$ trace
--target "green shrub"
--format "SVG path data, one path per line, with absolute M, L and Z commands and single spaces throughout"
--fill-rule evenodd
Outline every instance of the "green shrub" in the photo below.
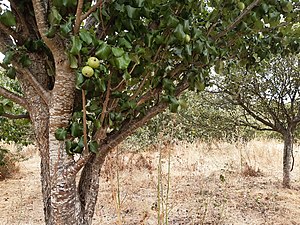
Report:
M 0 180 L 4 180 L 4 179 L 9 177 L 15 173 L 19 171 L 19 166 L 18 168 L 17 162 L 21 159 L 16 155 L 12 153 L 7 149 L 3 148 L 0 147 Z

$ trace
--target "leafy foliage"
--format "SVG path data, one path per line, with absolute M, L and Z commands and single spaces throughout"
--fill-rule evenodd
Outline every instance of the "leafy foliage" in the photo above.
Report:
M 299 122 L 300 97 L 299 89 L 300 85 L 299 78 L 299 59 L 297 55 L 291 55 L 286 57 L 279 57 L 275 58 L 270 62 L 265 63 L 261 65 L 260 71 L 247 70 L 242 68 L 230 67 L 227 68 L 223 75 L 219 75 L 215 80 L 217 88 L 223 94 L 220 96 L 227 100 L 228 104 L 232 104 L 239 105 L 243 111 L 243 115 L 238 122 L 245 126 L 250 126 L 259 130 L 269 130 L 278 132 L 283 135 L 289 130 L 294 133 L 297 125 Z
M 174 140 L 181 140 L 191 142 L 199 140 L 209 141 L 218 140 L 234 141 L 242 139 L 246 141 L 263 134 L 260 134 L 251 128 L 242 126 L 237 122 L 243 112 L 236 106 L 230 105 L 218 96 L 215 94 L 208 92 L 202 92 L 195 94 L 194 92 L 188 91 L 182 95 L 178 102 L 182 103 L 179 107 L 178 113 L 173 113 L 169 110 L 156 116 L 143 127 L 137 130 L 127 141 L 127 145 L 130 145 L 132 149 L 138 150 L 146 148 L 158 142 L 162 135 Z
M 22 108 L 11 101 L 0 96 L 0 141 L 11 142 L 20 143 L 18 144 L 26 145 L 32 143 L 33 137 L 33 132 L 32 134 L 30 123 L 28 119 L 16 120 L 12 120 L 8 118 L 1 116 L 6 113 L 17 115 L 27 112 Z M 16 81 L 5 77 L 1 72 L 0 75 L 0 85 L 16 93 L 21 94 L 21 90 L 20 87 Z
M 169 110 L 173 113 L 177 112 L 181 104 L 177 97 L 182 90 L 189 86 L 191 90 L 203 91 L 209 83 L 209 75 L 213 66 L 218 73 L 222 73 L 225 64 L 231 63 L 244 65 L 248 68 L 253 67 L 259 67 L 259 62 L 269 59 L 272 54 L 286 54 L 299 51 L 299 39 L 297 38 L 298 6 L 295 1 L 274 1 L 270 0 L 256 1 L 246 0 L 242 2 L 234 0 L 226 1 L 183 1 L 167 0 L 161 1 L 139 0 L 116 0 L 109 2 L 104 2 L 83 1 L 82 12 L 86 19 L 80 21 L 80 15 L 76 15 L 78 1 L 68 0 L 65 1 L 53 1 L 47 12 L 47 25 L 46 38 L 61 41 L 69 60 L 69 64 L 76 74 L 76 88 L 78 93 L 84 93 L 85 103 L 81 100 L 75 103 L 72 119 L 68 127 L 60 128 L 55 133 L 56 139 L 67 141 L 66 148 L 71 155 L 73 150 L 81 152 L 83 147 L 82 141 L 85 135 L 91 147 L 96 136 L 103 132 L 107 135 L 118 132 L 132 121 L 142 119 L 150 109 L 154 108 L 161 104 L 169 104 Z M 24 67 L 30 67 L 32 62 L 29 56 L 31 52 L 45 51 L 51 60 L 51 54 L 48 48 L 40 38 L 28 40 L 24 45 L 13 45 L 6 53 L 3 63 L 9 67 L 8 76 L 14 79 L 15 75 L 14 67 L 10 63 L 15 58 Z M 0 15 L 0 22 L 13 29 L 16 25 L 16 15 L 6 8 Z M 89 57 L 95 57 L 100 61 L 100 65 L 94 68 L 87 67 Z M 21 10 L 25 10 L 26 0 L 22 4 Z M 87 126 L 86 135 L 82 129 Z

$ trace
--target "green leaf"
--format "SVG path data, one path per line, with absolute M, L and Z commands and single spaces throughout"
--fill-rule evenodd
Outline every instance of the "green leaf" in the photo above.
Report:
M 27 67 L 31 65 L 32 62 L 31 61 L 28 56 L 29 55 L 23 54 L 20 59 L 21 60 L 19 60 L 23 67 Z
M 204 91 L 205 87 L 205 86 L 204 82 L 203 82 L 196 80 L 195 83 L 195 88 L 199 91 Z
M 77 122 L 73 122 L 70 129 L 71 133 L 72 136 L 74 137 L 78 137 L 82 135 L 83 135 L 83 125 Z
M 221 60 L 217 60 L 215 66 L 215 72 L 218 74 L 222 74 L 224 69 L 224 62 Z
M 104 79 L 97 79 L 96 84 L 102 93 L 106 91 L 106 84 Z
M 125 72 L 122 77 L 124 77 L 122 78 L 126 81 L 129 81 L 131 77 L 131 75 L 127 72 L 129 71 L 125 71 Z
M 81 136 L 79 140 L 78 145 L 80 148 L 84 148 L 84 136 Z
M 65 147 L 67 152 L 70 151 L 71 151 L 72 147 L 73 149 L 74 143 L 72 141 L 68 140 L 65 142 Z M 76 145 L 77 147 L 77 144 Z
M 16 73 L 16 71 L 14 67 L 10 67 L 6 72 L 6 74 L 9 78 L 14 79 L 15 79 Z
M 188 56 L 191 56 L 192 54 L 192 46 L 190 45 L 185 45 L 185 50 Z
M 68 139 L 65 143 L 66 151 L 68 155 L 74 155 L 74 152 L 72 151 L 75 147 L 76 148 L 77 145 L 76 142 L 74 147 L 74 142 L 73 142 L 69 140 Z
M 190 26 L 189 21 L 190 20 L 184 20 L 183 24 L 183 28 L 184 32 L 189 33 Z
M 137 5 L 137 7 L 142 7 L 144 5 L 144 1 L 146 0 L 135 0 L 135 1 Z
M 132 46 L 128 40 L 127 40 L 123 37 L 118 40 L 118 44 L 120 47 L 124 47 L 128 49 L 131 49 L 132 47 Z
M 83 40 L 86 44 L 90 45 L 92 42 L 93 41 L 92 36 L 90 32 L 84 29 L 82 29 L 79 34 L 79 35 L 82 41 Z
M 153 34 L 149 33 L 146 34 L 145 43 L 147 47 L 151 47 L 153 42 L 154 36 Z
M 119 57 L 123 55 L 125 52 L 123 48 L 113 47 L 112 50 L 112 52 L 115 57 Z
M 75 7 L 77 4 L 77 0 L 62 0 L 62 4 L 66 7 Z
M 48 21 L 49 20 L 51 26 L 55 26 L 60 24 L 60 22 L 62 19 L 62 17 L 59 12 L 55 6 L 53 6 L 50 11 L 50 13 L 48 17 Z
M 77 36 L 72 36 L 72 46 L 70 52 L 70 53 L 74 55 L 78 55 L 82 47 L 82 44 L 80 38 Z
M 155 38 L 155 43 L 159 45 L 164 43 L 165 40 L 164 36 L 160 35 L 157 35 Z
M 78 62 L 77 58 L 73 55 L 72 54 L 68 54 L 69 61 L 70 65 L 70 68 L 74 69 L 78 68 Z
M 60 25 L 60 32 L 61 32 L 63 36 L 67 36 L 69 32 L 70 33 L 72 30 L 72 17 L 69 17 L 68 22 L 67 22 L 64 24 Z
M 120 57 L 115 58 L 115 61 L 117 68 L 122 70 L 127 69 L 131 61 L 130 56 L 129 58 L 128 53 L 125 54 Z
M 77 72 L 76 75 L 76 87 L 77 89 L 81 89 L 81 85 L 83 84 L 84 80 L 84 75 L 83 77 L 82 73 Z
M 3 60 L 3 64 L 7 65 L 8 64 L 10 63 L 14 55 L 14 52 L 13 51 L 9 51 L 5 53 L 5 56 Z
M 91 141 L 88 146 L 89 146 L 89 150 L 93 153 L 97 154 L 98 152 L 99 145 L 98 144 L 96 141 Z
M 182 24 L 178 24 L 175 30 L 174 29 L 174 33 L 177 39 L 180 39 L 178 40 L 183 41 L 185 39 L 185 35 L 186 35 L 184 31 L 183 30 L 183 26 Z
M 7 11 L 4 12 L 0 17 L 0 21 L 5 25 L 10 27 L 12 26 L 16 26 L 16 22 L 15 17 L 12 12 L 7 10 Z
M 45 34 L 47 38 L 53 38 L 55 35 L 57 31 L 57 27 L 53 25 L 51 25 L 49 29 Z
M 171 14 L 168 18 L 167 22 L 167 26 L 170 27 L 174 28 L 175 27 L 178 25 L 179 21 L 177 18 L 172 15 Z
M 102 44 L 97 50 L 95 53 L 96 57 L 100 59 L 107 60 L 109 57 L 111 52 L 111 48 L 108 44 L 104 43 L 102 43 Z
M 13 107 L 13 102 L 9 101 L 11 100 L 6 99 L 5 98 L 2 102 L 3 107 L 5 111 L 11 111 Z
M 55 137 L 56 139 L 61 141 L 66 139 L 67 135 L 67 131 L 63 128 L 58 128 L 55 132 Z
M 291 2 L 287 2 L 283 7 L 283 11 L 288 13 L 292 11 L 293 10 L 293 6 Z
M 83 147 L 80 147 L 79 145 L 75 147 L 73 151 L 75 153 L 81 154 L 83 150 Z
M 132 19 L 134 18 L 138 18 L 139 10 L 138 8 L 135 8 L 129 5 L 127 5 L 125 6 L 127 13 L 128 17 Z
M 177 113 L 179 105 L 180 105 L 178 101 L 175 97 L 171 96 L 169 96 L 170 105 L 169 106 L 169 110 L 173 113 Z

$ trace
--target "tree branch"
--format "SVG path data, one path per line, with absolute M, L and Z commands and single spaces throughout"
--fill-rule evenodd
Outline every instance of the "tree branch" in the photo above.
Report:
M 129 120 L 123 124 L 123 126 L 119 130 L 115 132 L 110 134 L 109 136 L 104 139 L 96 140 L 96 141 L 100 142 L 99 147 L 100 145 L 99 154 L 95 157 L 99 160 L 120 143 L 127 137 L 133 133 L 136 129 L 140 127 L 156 115 L 164 110 L 168 107 L 168 103 L 164 102 L 160 102 L 155 106 L 148 110 L 146 115 L 132 120 Z M 81 157 L 75 164 L 68 168 L 68 172 L 74 175 L 87 163 L 92 154 L 88 152 L 88 154 Z M 189 85 L 188 84 L 187 80 L 183 80 L 178 87 L 175 94 L 176 96 L 180 95 L 183 91 L 187 89 Z
M 275 130 L 277 130 L 277 129 L 274 124 L 273 124 L 262 118 L 256 114 L 243 103 L 242 101 L 238 100 L 238 105 L 239 105 L 251 116 L 255 119 L 259 121 L 265 125 L 270 127 Z
M 10 36 L 3 32 L 0 32 L 0 51 L 1 53 L 5 53 L 13 43 L 13 42 Z
M 100 1 L 96 2 L 96 4 L 91 7 L 87 12 L 80 17 L 80 20 L 81 22 L 85 19 L 92 13 L 98 8 L 96 7 L 98 7 L 102 4 L 102 0 L 98 0 Z
M 27 102 L 23 97 L 12 92 L 3 87 L 0 87 L 0 95 L 18 104 L 28 110 L 28 106 Z
M 12 63 L 15 68 L 19 73 L 24 75 L 25 77 L 31 84 L 36 91 L 41 97 L 47 105 L 49 104 L 50 100 L 50 96 L 49 92 L 46 91 L 35 78 L 31 73 L 28 68 L 20 68 L 18 64 L 14 62 Z
M 26 23 L 23 16 L 19 10 L 17 5 L 16 1 L 14 1 L 10 0 L 10 5 L 12 9 L 15 13 L 18 19 L 22 25 L 23 31 L 24 36 L 25 34 L 25 40 L 27 39 L 26 37 L 29 37 L 30 36 L 30 32 Z
M 30 118 L 29 114 L 25 114 L 17 115 L 6 113 L 2 113 L 1 115 L 0 113 L 0 117 L 5 117 L 9 119 L 30 119 Z
M 97 156 L 98 159 L 105 155 L 112 149 L 133 133 L 135 132 L 135 130 L 143 125 L 159 113 L 163 111 L 167 108 L 169 104 L 165 102 L 161 101 L 156 105 L 150 108 L 144 116 L 131 120 L 129 120 L 123 124 L 123 125 L 118 131 L 114 132 L 107 136 L 107 138 L 101 141 L 100 142 L 100 146 L 99 153 Z M 189 85 L 187 81 L 188 80 L 185 80 L 181 82 L 177 88 L 175 95 L 176 96 L 180 95 L 183 91 L 187 89 Z
M 73 28 L 74 35 L 78 34 L 80 27 L 80 25 L 82 21 L 81 15 L 82 13 L 83 5 L 84 1 L 83 0 L 79 0 L 77 6 L 77 8 L 75 18 L 76 18 L 75 22 L 74 29 Z
M 25 38 L 17 32 L 11 28 L 6 26 L 1 22 L 0 23 L 0 32 L 6 33 L 7 34 L 14 38 L 14 40 L 18 43 L 23 44 L 25 42 Z
M 46 17 L 47 13 L 45 8 L 43 5 L 43 1 L 41 0 L 32 0 L 33 7 L 34 9 L 35 17 L 39 32 L 43 40 L 50 50 L 52 51 L 53 55 L 60 55 L 61 53 L 61 46 L 57 44 L 60 42 L 58 41 L 57 36 L 51 39 L 46 36 L 46 32 L 48 31 L 48 25 Z
M 250 127 L 256 130 L 261 131 L 274 131 L 274 129 L 272 128 L 262 128 L 258 126 L 257 126 L 245 121 L 239 121 L 238 124 L 240 126 Z
M 83 154 L 85 155 L 89 153 L 87 141 L 87 120 L 86 105 L 86 101 L 85 90 L 82 89 L 82 99 L 83 115 L 83 127 L 84 143 L 84 149 Z
M 235 21 L 231 24 L 223 31 L 215 37 L 212 39 L 217 40 L 220 38 L 224 36 L 230 31 L 234 29 L 248 13 L 261 1 L 259 0 L 255 0 L 237 17 Z

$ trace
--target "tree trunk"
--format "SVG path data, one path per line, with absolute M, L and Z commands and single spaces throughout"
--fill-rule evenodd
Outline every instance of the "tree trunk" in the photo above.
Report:
M 293 143 L 293 137 L 292 132 L 289 131 L 288 130 L 284 136 L 284 145 L 283 164 L 283 187 L 288 188 L 290 188 L 290 179 L 291 163 L 292 159 Z
M 86 225 L 92 224 L 92 220 L 94 213 L 98 195 L 99 187 L 99 180 L 101 168 L 103 164 L 104 160 L 104 158 L 100 162 L 96 162 L 96 157 L 94 154 L 89 160 L 83 169 L 81 175 L 80 180 L 78 185 L 78 189 L 80 204 L 81 213 L 83 218 L 83 224 Z

